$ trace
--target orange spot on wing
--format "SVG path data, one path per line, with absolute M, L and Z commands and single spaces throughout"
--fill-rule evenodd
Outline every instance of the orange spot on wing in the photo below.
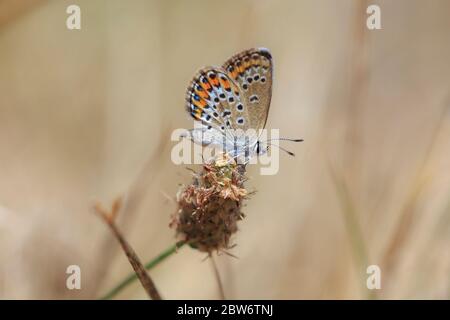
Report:
M 200 81 L 200 84 L 202 88 L 206 91 L 210 89 L 211 87 L 211 86 L 208 82 L 204 83 Z
M 196 112 L 200 111 L 201 112 L 203 108 L 207 105 L 207 102 L 206 101 L 202 99 L 203 100 L 198 101 L 194 100 L 192 101 L 194 105 L 198 108 L 200 108 L 196 110 Z
M 234 71 L 229 72 L 229 74 L 232 79 L 236 79 L 238 74 L 238 71 L 234 66 L 232 70 Z
M 209 77 L 210 82 L 215 86 L 218 86 L 219 85 L 219 81 L 217 77 L 217 76 L 213 79 Z
M 205 89 L 203 90 L 194 90 L 195 93 L 199 96 L 204 99 L 208 99 L 209 98 L 209 94 Z
M 226 79 L 224 79 L 220 78 L 219 80 L 222 87 L 227 90 L 230 88 L 230 84 L 228 80 Z
M 252 61 L 251 66 L 257 67 L 261 65 L 261 62 L 259 58 L 252 58 L 251 63 Z
M 242 73 L 244 70 L 243 65 L 241 61 L 237 61 L 236 64 L 235 70 L 236 69 L 238 73 Z M 239 65 L 238 62 L 241 62 Z

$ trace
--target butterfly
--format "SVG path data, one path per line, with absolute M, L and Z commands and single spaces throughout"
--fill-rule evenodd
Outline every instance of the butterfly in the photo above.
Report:
M 189 84 L 186 94 L 186 110 L 196 121 L 198 125 L 196 128 L 189 130 L 189 136 L 196 144 L 221 148 L 225 153 L 234 158 L 243 158 L 245 163 L 252 157 L 266 153 L 268 149 L 269 141 L 262 142 L 259 138 L 261 129 L 264 129 L 268 116 L 272 94 L 273 64 L 272 56 L 269 50 L 265 48 L 253 48 L 234 55 L 230 58 L 220 67 L 205 67 L 198 71 Z M 279 140 L 301 141 L 301 139 L 283 139 Z M 280 148 L 292 155 L 294 154 L 282 148 Z

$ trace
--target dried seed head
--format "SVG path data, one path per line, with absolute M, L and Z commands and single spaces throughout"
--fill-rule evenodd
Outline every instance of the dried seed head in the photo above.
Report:
M 209 163 L 204 164 L 201 172 L 195 175 L 192 184 L 184 187 L 177 194 L 178 210 L 172 219 L 170 226 L 176 229 L 177 236 L 202 252 L 208 252 L 225 250 L 230 248 L 230 238 L 238 229 L 236 223 L 244 217 L 241 211 L 242 202 L 248 194 L 243 185 L 244 179 L 244 168 L 236 164 L 234 160 L 226 155 L 222 155 Z

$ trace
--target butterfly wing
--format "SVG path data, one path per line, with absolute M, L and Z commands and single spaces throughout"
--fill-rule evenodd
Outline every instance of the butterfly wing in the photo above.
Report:
M 270 105 L 272 85 L 272 59 L 268 49 L 250 49 L 236 55 L 227 60 L 222 68 L 208 67 L 201 69 L 195 76 L 188 87 L 186 95 L 186 109 L 193 118 L 201 123 L 201 128 L 190 130 L 190 135 L 194 142 L 204 145 L 223 146 L 224 150 L 234 156 L 245 153 L 247 145 L 252 149 L 256 144 L 258 137 L 256 133 L 250 134 L 242 134 L 231 129 L 242 129 L 244 133 L 251 129 L 257 130 L 264 128 L 267 118 Z
M 182 137 L 187 137 L 196 143 L 203 146 L 217 147 L 218 148 L 226 144 L 226 139 L 222 132 L 221 132 L 215 128 L 208 127 L 210 126 L 201 125 L 199 128 L 195 128 L 193 129 L 187 130 L 187 134 L 183 134 Z
M 196 120 L 202 124 L 201 130 L 197 130 L 191 131 L 191 136 L 195 142 L 202 144 L 224 145 L 227 150 L 227 145 L 231 145 L 234 138 L 233 132 L 230 130 L 234 127 L 232 122 L 234 111 L 236 105 L 242 105 L 241 96 L 238 85 L 234 80 L 230 79 L 226 72 L 220 68 L 207 67 L 202 69 L 196 74 L 188 87 L 186 95 L 186 108 L 188 113 Z M 199 132 L 202 137 L 209 137 L 207 140 L 199 141 Z
M 273 70 L 272 57 L 268 49 L 261 48 L 247 50 L 233 56 L 224 63 L 223 68 L 231 79 L 238 84 L 242 98 L 242 107 L 243 121 L 248 122 L 243 125 L 244 130 L 251 128 L 256 130 L 264 128 L 267 120 L 271 100 L 272 90 L 272 78 Z

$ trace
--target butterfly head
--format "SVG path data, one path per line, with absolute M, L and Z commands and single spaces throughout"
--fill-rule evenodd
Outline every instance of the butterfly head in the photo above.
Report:
M 267 142 L 260 141 L 258 140 L 255 147 L 255 154 L 259 156 L 267 153 L 269 149 L 269 144 L 268 146 Z

